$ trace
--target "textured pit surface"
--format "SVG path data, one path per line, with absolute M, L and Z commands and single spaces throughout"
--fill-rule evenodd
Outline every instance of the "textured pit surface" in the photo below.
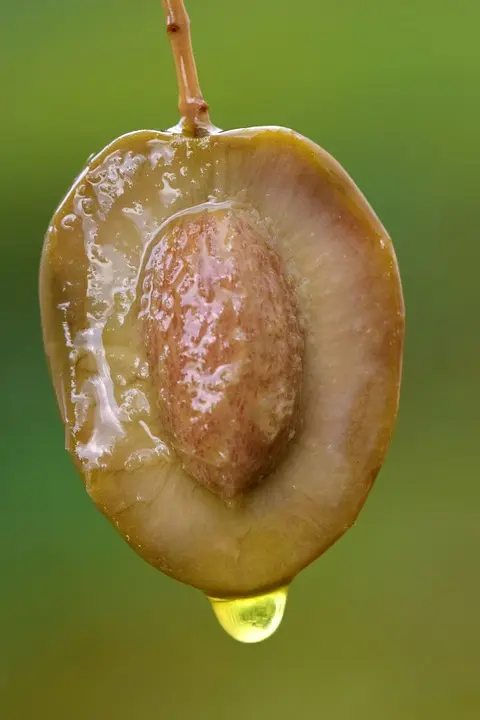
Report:
M 296 307 L 296 297 L 285 276 L 280 259 L 266 231 L 260 232 L 256 220 L 246 211 L 232 208 L 227 210 L 208 210 L 182 218 L 159 233 L 145 272 L 141 314 L 144 319 L 144 338 L 164 428 L 184 467 L 202 484 L 225 498 L 232 498 L 256 483 L 272 469 L 288 442 L 294 435 L 300 395 L 303 343 Z

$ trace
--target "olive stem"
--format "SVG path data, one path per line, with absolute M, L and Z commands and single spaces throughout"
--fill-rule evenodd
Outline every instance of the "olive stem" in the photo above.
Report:
M 215 129 L 210 120 L 208 111 L 209 107 L 205 101 L 200 87 L 191 40 L 190 27 L 190 20 L 184 4 L 183 0 L 162 0 L 165 14 L 167 32 L 169 36 L 175 63 L 179 93 L 178 107 L 181 118 L 179 126 L 184 134 L 194 136 L 203 135 Z

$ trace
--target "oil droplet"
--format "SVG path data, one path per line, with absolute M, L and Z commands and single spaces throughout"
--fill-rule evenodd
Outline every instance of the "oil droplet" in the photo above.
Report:
M 75 213 L 71 213 L 64 216 L 61 222 L 61 227 L 66 230 L 74 230 L 75 224 L 78 218 L 78 217 Z
M 208 598 L 219 623 L 228 634 L 239 642 L 248 643 L 254 643 L 262 641 L 270 637 L 278 629 L 283 617 L 287 599 L 288 587 L 283 587 L 263 595 L 229 599 Z

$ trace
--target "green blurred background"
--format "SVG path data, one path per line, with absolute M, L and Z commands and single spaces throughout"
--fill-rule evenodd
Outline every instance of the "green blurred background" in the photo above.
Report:
M 237 644 L 223 633 L 201 594 L 164 577 L 138 559 L 90 503 L 63 447 L 63 435 L 43 355 L 37 298 L 37 271 L 43 236 L 53 210 L 88 157 L 118 134 L 140 127 L 166 128 L 176 122 L 176 86 L 158 0 L 0 0 L 0 62 L 2 78 L 0 207 L 2 224 L 0 266 L 1 353 L 0 620 L 0 717 L 5 720 L 100 720 L 302 718 L 390 720 L 471 719 L 480 717 L 480 463 L 478 406 L 480 402 L 479 239 L 480 5 L 472 0 L 303 0 L 189 0 L 199 70 L 214 122 L 224 128 L 269 123 L 293 127 L 330 150 L 354 177 L 393 236 L 403 276 L 408 324 L 402 403 L 396 434 L 387 462 L 356 527 L 294 583 L 283 625 L 272 639 L 256 647 Z

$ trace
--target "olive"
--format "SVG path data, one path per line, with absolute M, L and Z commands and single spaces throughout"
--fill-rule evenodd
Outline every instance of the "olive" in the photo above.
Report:
M 91 159 L 53 216 L 47 233 L 41 262 L 40 291 L 44 343 L 67 436 L 67 447 L 94 502 L 142 558 L 165 573 L 216 598 L 248 598 L 283 587 L 330 546 L 353 524 L 383 463 L 392 434 L 398 406 L 404 333 L 404 302 L 395 254 L 388 234 L 352 179 L 327 152 L 296 132 L 278 126 L 221 131 L 212 124 L 199 85 L 191 46 L 188 16 L 181 0 L 163 1 L 179 80 L 181 122 L 169 131 L 142 130 L 119 137 Z

